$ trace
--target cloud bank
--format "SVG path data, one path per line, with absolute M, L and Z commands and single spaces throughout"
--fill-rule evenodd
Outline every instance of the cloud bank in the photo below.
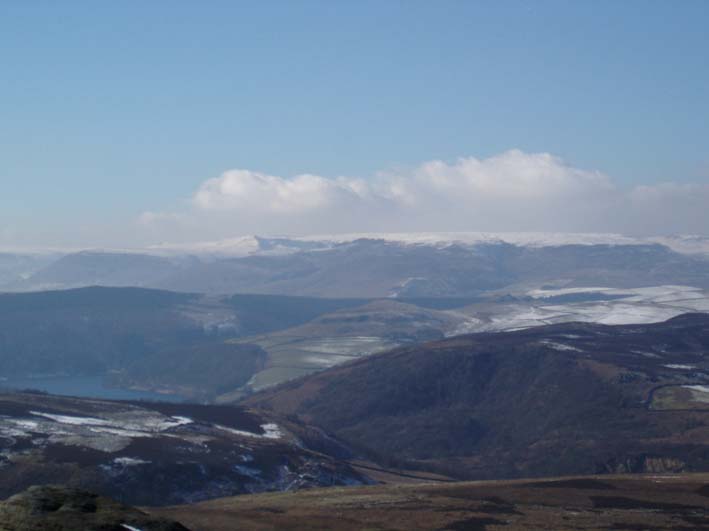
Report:
M 368 179 L 346 177 L 330 178 L 309 174 L 287 178 L 241 169 L 230 170 L 201 184 L 184 209 L 173 212 L 146 212 L 141 217 L 141 226 L 156 238 L 164 240 L 185 240 L 197 238 L 216 238 L 246 234 L 302 234 L 375 231 L 492 231 L 615 232 L 637 235 L 681 233 L 709 234 L 709 183 L 685 184 L 670 182 L 626 188 L 620 187 L 608 176 L 600 172 L 576 168 L 549 153 L 526 153 L 516 149 L 485 159 L 466 157 L 450 163 L 438 160 L 426 162 L 412 169 L 382 172 Z

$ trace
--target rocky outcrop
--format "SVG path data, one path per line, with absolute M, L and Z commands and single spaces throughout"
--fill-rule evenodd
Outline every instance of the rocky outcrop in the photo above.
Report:
M 136 509 L 86 491 L 56 486 L 35 486 L 0 503 L 0 531 L 148 531 L 189 531 L 182 524 L 162 518 L 156 518 Z
M 673 473 L 678 473 L 687 471 L 687 464 L 682 460 L 674 457 L 660 456 L 651 456 L 643 454 L 616 459 L 612 459 L 600 466 L 597 471 L 599 473 L 611 473 L 615 474 L 634 473 L 652 473 L 656 474 Z

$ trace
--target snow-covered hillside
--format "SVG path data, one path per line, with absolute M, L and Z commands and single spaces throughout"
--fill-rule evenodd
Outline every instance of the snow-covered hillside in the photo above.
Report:
M 243 256 L 266 254 L 283 254 L 307 250 L 327 249 L 359 240 L 378 240 L 405 245 L 424 245 L 438 247 L 445 247 L 453 244 L 467 246 L 502 243 L 527 247 L 550 247 L 570 245 L 637 245 L 660 244 L 680 253 L 709 255 L 709 237 L 689 235 L 645 237 L 641 238 L 609 233 L 479 232 L 422 232 L 418 233 L 359 233 L 301 236 L 248 236 L 214 241 L 185 244 L 173 244 L 165 243 L 144 248 L 144 252 L 160 254 L 189 254 L 202 255 Z

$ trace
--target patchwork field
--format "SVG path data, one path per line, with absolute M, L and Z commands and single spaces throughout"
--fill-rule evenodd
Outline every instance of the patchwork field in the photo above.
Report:
M 252 390 L 256 391 L 299 376 L 334 366 L 360 357 L 369 355 L 396 347 L 398 343 L 384 338 L 363 336 L 347 337 L 329 337 L 317 338 L 279 335 L 278 337 L 270 337 L 263 340 L 249 341 L 263 347 L 269 353 L 269 362 L 267 368 L 253 376 L 246 386 Z
M 650 407 L 656 410 L 709 410 L 709 386 L 705 385 L 672 385 L 659 388 L 653 392 Z
M 476 303 L 457 310 L 457 314 L 463 314 L 472 318 L 455 331 L 461 333 L 517 329 L 566 322 L 591 322 L 610 325 L 652 323 L 663 321 L 684 313 L 709 311 L 709 292 L 699 288 L 677 285 L 663 285 L 650 287 L 632 288 L 582 287 L 566 288 L 546 286 L 542 288 L 521 288 L 511 291 L 515 299 L 507 303 L 503 301 Z

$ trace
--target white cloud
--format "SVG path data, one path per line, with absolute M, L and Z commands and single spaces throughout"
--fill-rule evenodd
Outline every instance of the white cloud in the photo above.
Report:
M 295 234 L 370 231 L 527 231 L 588 232 L 607 231 L 639 234 L 646 233 L 709 232 L 709 216 L 705 213 L 709 199 L 709 185 L 667 183 L 623 189 L 601 172 L 576 168 L 548 153 L 526 153 L 515 149 L 487 159 L 461 158 L 451 163 L 438 160 L 426 162 L 411 170 L 382 172 L 370 179 L 340 177 L 332 179 L 310 174 L 287 178 L 241 169 L 231 170 L 202 184 L 191 199 L 188 207 L 180 212 L 147 212 L 140 221 L 164 239 L 215 238 L 251 233 L 274 233 Z
M 353 180 L 342 179 L 332 180 L 309 174 L 299 175 L 291 180 L 246 170 L 232 170 L 226 172 L 219 178 L 210 179 L 201 185 L 194 197 L 194 205 L 200 209 L 222 211 L 239 210 L 258 211 L 275 214 L 296 214 L 330 206 L 340 202 L 345 203 L 362 199 L 361 194 L 366 192 L 366 184 Z
M 559 158 L 546 153 L 536 154 L 527 154 L 518 150 L 511 150 L 500 155 L 483 160 L 472 157 L 459 159 L 455 164 L 447 164 L 442 161 L 434 161 L 422 164 L 415 173 L 416 179 L 422 186 L 457 196 L 461 193 L 468 197 L 507 198 L 519 198 L 531 200 L 543 199 L 555 196 L 575 195 L 588 190 L 609 190 L 613 188 L 607 177 L 599 172 L 591 172 L 574 168 L 567 165 Z

